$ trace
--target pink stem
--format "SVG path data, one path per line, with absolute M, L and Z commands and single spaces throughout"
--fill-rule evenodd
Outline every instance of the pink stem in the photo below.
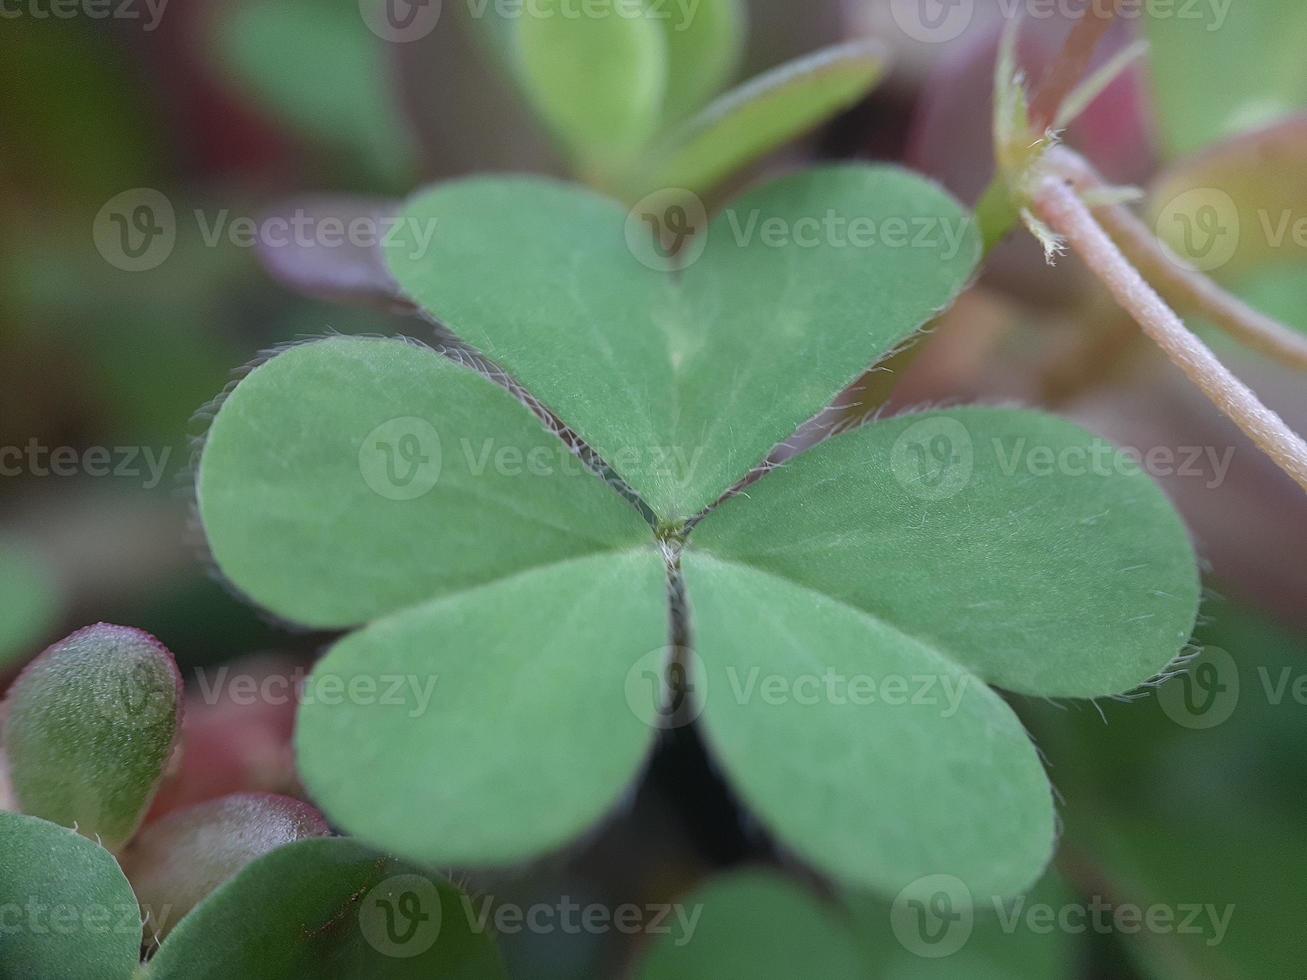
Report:
M 1307 443 L 1289 428 L 1277 414 L 1262 404 L 1252 391 L 1224 367 L 1209 349 L 1191 332 L 1119 250 L 1075 191 L 1073 181 L 1065 177 L 1046 177 L 1039 183 L 1033 202 L 1036 212 L 1054 231 L 1063 236 L 1124 309 L 1181 370 L 1223 413 L 1235 423 L 1281 468 L 1307 491 Z

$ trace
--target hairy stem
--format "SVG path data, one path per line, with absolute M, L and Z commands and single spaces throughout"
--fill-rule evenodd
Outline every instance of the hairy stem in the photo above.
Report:
M 1095 216 L 1128 259 L 1135 265 L 1167 302 L 1180 309 L 1200 313 L 1243 344 L 1296 369 L 1307 369 L 1307 338 L 1231 295 L 1198 271 L 1186 267 L 1169 254 L 1150 229 L 1128 208 L 1119 203 L 1094 208 Z M 1063 146 L 1049 152 L 1048 160 L 1056 172 L 1070 179 L 1081 192 L 1103 189 L 1106 184 L 1086 160 Z
M 1204 344 L 1184 326 L 1183 322 L 1141 275 L 1101 227 L 1088 207 L 1082 202 L 1071 178 L 1050 176 L 1040 181 L 1032 204 L 1042 220 L 1064 237 L 1120 304 L 1150 337 L 1200 390 L 1277 464 L 1307 491 L 1307 444 L 1220 362 Z

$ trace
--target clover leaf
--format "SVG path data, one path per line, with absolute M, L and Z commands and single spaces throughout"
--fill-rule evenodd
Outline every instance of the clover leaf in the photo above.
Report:
M 69 980 L 126 980 L 136 969 L 142 934 L 139 911 L 129 883 L 108 851 L 69 829 L 32 816 L 0 811 L 0 907 L 6 911 L 4 939 L 0 947 L 0 975 L 15 977 L 60 977 Z
M 1189 536 L 1158 488 L 1102 441 L 1060 420 L 1016 410 L 960 409 L 877 422 L 831 440 L 712 507 L 853 379 L 949 303 L 973 273 L 977 248 L 965 211 L 933 185 L 895 170 L 847 166 L 784 179 L 745 198 L 713 223 L 705 251 L 677 278 L 625 245 L 623 210 L 593 195 L 548 182 L 508 179 L 455 182 L 418 197 L 409 212 L 440 228 L 434 254 L 391 254 L 392 270 L 412 299 L 491 359 L 453 359 L 405 341 L 333 338 L 292 348 L 253 369 L 219 408 L 200 461 L 198 509 L 220 568 L 257 603 L 313 626 L 369 625 L 339 641 L 313 671 L 302 705 L 296 743 L 302 777 L 330 819 L 373 844 L 423 863 L 484 866 L 521 861 L 568 845 L 620 803 L 663 727 L 695 721 L 730 783 L 782 845 L 846 886 L 892 895 L 933 873 L 951 873 L 976 895 L 1019 893 L 1040 875 L 1053 847 L 1053 797 L 1032 742 L 990 683 L 1028 695 L 1092 697 L 1123 692 L 1161 672 L 1183 647 L 1196 616 L 1199 584 Z M 813 242 L 738 233 L 749 220 L 792 231 L 813 215 L 928 228 L 918 239 L 835 240 L 830 221 Z M 522 399 L 473 368 L 508 371 L 535 396 Z

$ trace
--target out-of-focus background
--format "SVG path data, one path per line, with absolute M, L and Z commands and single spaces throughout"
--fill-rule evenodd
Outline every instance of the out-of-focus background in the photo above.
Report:
M 429 325 L 383 303 L 309 296 L 293 250 L 273 241 L 265 218 L 299 207 L 330 214 L 336 195 L 385 203 L 433 180 L 494 169 L 566 174 L 565 164 L 498 63 L 491 26 L 470 0 L 446 0 L 428 31 L 392 40 L 355 0 L 0 0 L 0 691 L 23 661 L 75 627 L 102 620 L 148 629 L 174 650 L 192 685 L 184 757 L 154 806 L 157 812 L 242 789 L 297 792 L 289 746 L 294 705 L 206 699 L 201 681 L 228 663 L 287 676 L 312 661 L 326 637 L 286 630 L 230 594 L 212 572 L 191 515 L 190 464 L 209 403 L 241 367 L 269 347 L 325 332 L 429 335 Z M 946 318 L 928 352 L 903 373 L 890 407 L 948 400 L 1016 401 L 1048 407 L 1159 460 L 1156 473 L 1189 521 L 1206 567 L 1205 652 L 1173 693 L 1128 704 L 1018 705 L 1048 757 L 1067 820 L 1055 881 L 1063 905 L 1099 897 L 1144 908 L 1231 908 L 1226 930 L 1056 928 L 1037 943 L 1045 960 L 995 961 L 995 976 L 1298 977 L 1307 957 L 1298 915 L 1307 867 L 1305 769 L 1307 758 L 1307 500 L 1138 337 L 1071 257 L 1051 270 L 1024 232 L 996 252 L 983 279 Z M 1067 135 L 1111 180 L 1145 188 L 1147 213 L 1162 216 L 1191 177 L 1227 195 L 1243 218 L 1241 249 L 1211 270 L 1226 285 L 1302 330 L 1307 328 L 1307 111 L 1307 18 L 1298 2 L 1177 0 L 1168 15 L 1120 17 L 1098 60 L 1145 36 L 1154 49 L 1108 89 Z M 1080 4 L 968 0 L 753 0 L 741 79 L 827 44 L 874 34 L 895 52 L 892 75 L 854 109 L 767 160 L 772 171 L 820 158 L 890 159 L 930 174 L 972 205 L 992 174 L 988 102 L 998 30 L 1017 8 L 1027 13 L 1021 56 L 1035 78 L 1052 62 Z M 658 784 L 633 824 L 612 828 L 573 865 L 511 884 L 524 894 L 669 895 L 729 853 L 658 802 Z M 626 954 L 593 937 L 520 936 L 506 945 L 525 975 L 580 976 L 622 961 Z M 1302 376 L 1213 335 L 1216 351 L 1299 431 L 1307 430 L 1307 393 Z

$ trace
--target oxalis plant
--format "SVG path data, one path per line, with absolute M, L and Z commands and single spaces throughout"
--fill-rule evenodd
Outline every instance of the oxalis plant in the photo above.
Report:
M 896 956 L 917 976 L 955 913 L 1028 893 L 1066 904 L 1047 867 L 1058 836 L 1055 792 L 1010 700 L 1113 698 L 1184 668 L 1201 595 L 1190 535 L 1161 490 L 1099 438 L 1051 415 L 1006 406 L 928 407 L 886 419 L 868 370 L 906 365 L 1000 241 L 1022 222 L 1054 259 L 1069 247 L 1203 392 L 1299 483 L 1307 482 L 1307 448 L 1182 325 L 1171 305 L 1201 312 L 1244 343 L 1289 364 L 1307 364 L 1301 337 L 1236 301 L 1166 251 L 1087 162 L 1061 144 L 1061 132 L 1139 50 L 1086 71 L 1111 14 L 1078 24 L 1055 71 L 1031 88 L 1016 66 L 1014 27 L 1004 38 L 995 79 L 995 179 L 973 214 L 933 183 L 895 166 L 842 165 L 798 170 L 732 198 L 724 184 L 761 156 L 862 95 L 884 70 L 878 44 L 843 46 L 779 69 L 714 100 L 740 52 L 739 5 L 706 1 L 685 37 L 645 18 L 528 18 L 496 38 L 510 76 L 588 187 L 536 177 L 482 176 L 436 184 L 399 205 L 389 242 L 348 270 L 321 257 L 282 275 L 309 289 L 382 302 L 425 320 L 430 340 L 330 336 L 271 351 L 215 402 L 196 463 L 196 509 L 217 570 L 243 596 L 290 625 L 339 633 L 300 692 L 296 766 L 312 803 L 244 793 L 161 815 L 150 807 L 181 745 L 182 694 L 173 656 L 147 633 L 101 624 L 57 642 L 23 671 L 5 703 L 4 749 L 13 795 L 0 815 L 0 909 L 19 896 L 117 915 L 115 928 L 26 929 L 3 947 L 0 976 L 501 976 L 491 917 L 474 916 L 466 873 L 486 882 L 574 851 L 631 809 L 654 759 L 706 758 L 747 851 L 817 888 L 757 868 L 727 871 L 682 900 L 696 938 L 653 939 L 634 961 L 640 976 L 893 975 Z M 978 917 L 953 965 L 963 975 L 1023 944 Z M 237 47 L 258 71 L 260 47 Z

